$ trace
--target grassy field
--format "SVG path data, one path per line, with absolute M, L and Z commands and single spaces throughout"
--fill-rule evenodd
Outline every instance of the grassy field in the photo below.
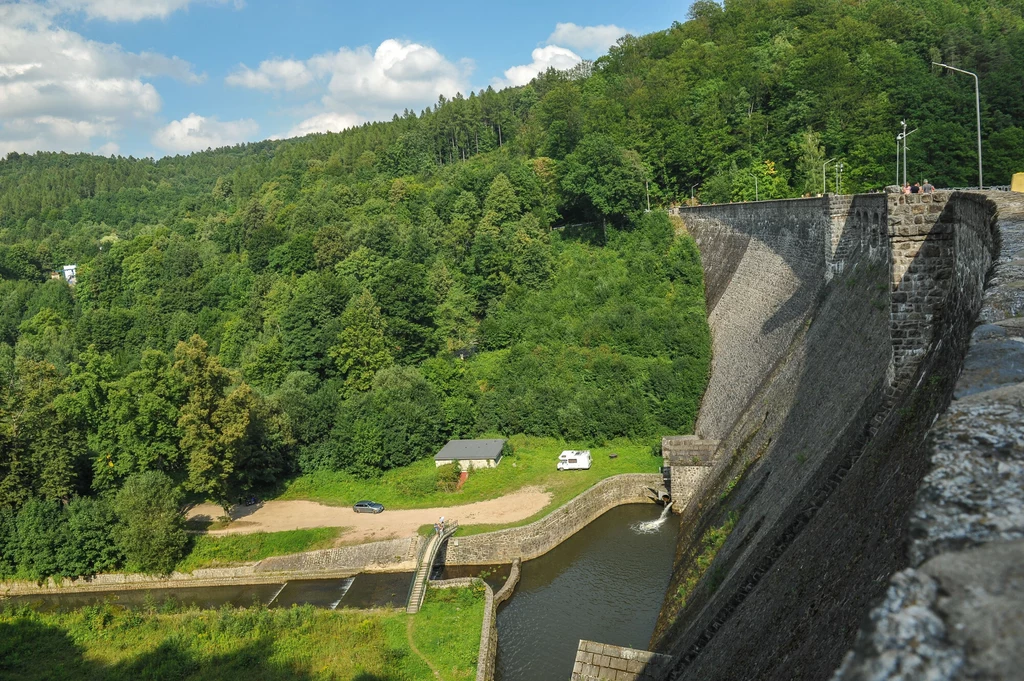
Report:
M 476 675 L 480 636 L 483 619 L 483 587 L 468 589 L 429 589 L 420 612 L 414 616 L 414 627 L 413 640 L 418 650 L 430 660 L 439 671 L 443 679 L 472 681 Z
M 427 681 L 435 678 L 427 664 L 408 645 L 407 614 L 399 610 L 330 611 L 301 607 L 278 611 L 262 608 L 172 612 L 126 610 L 103 604 L 63 614 L 44 614 L 26 609 L 0 611 L 0 678 L 13 681 L 64 679 L 88 680 L 187 679 L 191 681 Z M 474 678 L 483 613 L 482 589 L 463 589 L 440 593 L 430 591 L 423 610 L 413 618 L 414 643 L 446 681 L 461 681 Z
M 202 535 L 194 536 L 188 553 L 174 569 L 180 572 L 190 572 L 199 568 L 214 567 L 261 560 L 268 557 L 329 548 L 335 545 L 338 538 L 347 528 L 335 528 L 304 529 L 269 533 L 257 533 L 241 535 L 230 535 L 218 537 Z
M 556 471 L 557 455 L 564 449 L 577 448 L 550 438 L 538 438 L 519 435 L 510 439 L 515 451 L 513 455 L 505 457 L 496 468 L 473 471 L 461 490 L 449 493 L 437 489 L 435 467 L 432 459 L 419 461 L 405 468 L 389 471 L 377 479 L 361 479 L 343 472 L 320 473 L 299 477 L 288 484 L 278 499 L 307 499 L 331 505 L 349 505 L 361 499 L 372 499 L 392 509 L 456 506 L 500 497 L 524 487 L 534 486 L 552 492 L 552 501 L 542 512 L 515 525 L 525 524 L 541 517 L 604 478 L 623 473 L 656 472 L 660 470 L 661 458 L 652 455 L 650 444 L 616 440 L 603 447 L 589 447 L 593 455 L 593 467 L 586 471 Z M 506 527 L 477 525 L 460 528 L 460 534 L 469 534 Z

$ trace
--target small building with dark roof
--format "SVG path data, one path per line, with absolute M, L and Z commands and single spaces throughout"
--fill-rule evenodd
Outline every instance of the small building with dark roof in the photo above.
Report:
M 492 468 L 497 466 L 501 458 L 506 443 L 505 439 L 475 439 L 473 440 L 450 440 L 435 456 L 435 466 L 440 466 L 457 462 L 464 471 L 471 465 L 475 468 Z

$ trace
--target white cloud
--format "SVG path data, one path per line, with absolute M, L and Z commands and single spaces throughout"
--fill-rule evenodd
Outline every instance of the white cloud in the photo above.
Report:
M 493 86 L 498 87 L 519 86 L 528 84 L 534 77 L 550 68 L 561 70 L 569 69 L 581 62 L 582 58 L 572 50 L 554 45 L 534 49 L 531 56 L 533 61 L 529 64 L 510 67 L 504 73 L 504 79 L 493 79 Z
M 188 152 L 231 145 L 253 139 L 260 128 L 253 119 L 244 119 L 233 121 L 220 121 L 215 117 L 205 117 L 191 113 L 184 118 L 170 123 L 156 131 L 151 141 L 158 147 L 169 152 Z
M 359 115 L 328 112 L 313 116 L 302 121 L 293 127 L 284 136 L 285 138 L 298 137 L 317 132 L 337 132 L 360 125 L 363 121 Z
M 10 4 L 0 6 L 0 154 L 12 150 L 31 152 L 52 149 L 75 150 L 93 147 L 93 138 L 114 136 L 126 126 L 149 119 L 161 109 L 162 101 L 155 87 L 144 79 L 168 76 L 188 83 L 202 80 L 187 61 L 158 54 L 127 52 L 117 45 L 88 40 L 79 34 L 54 25 L 55 11 L 38 5 Z
M 563 45 L 587 54 L 594 55 L 605 52 L 611 46 L 615 44 L 619 38 L 629 33 L 627 29 L 612 25 L 580 26 L 574 23 L 557 23 L 555 30 L 547 39 L 548 45 Z
M 120 148 L 118 144 L 113 142 L 107 142 L 97 148 L 94 152 L 95 154 L 103 156 L 115 156 L 119 154 Z
M 69 12 L 76 11 L 84 12 L 89 19 L 102 19 L 110 21 L 125 21 L 136 22 L 144 19 L 165 18 L 177 11 L 185 9 L 195 0 L 52 0 L 52 5 L 60 10 Z M 206 0 L 210 2 L 220 4 L 227 0 Z M 236 8 L 242 3 L 236 2 Z
M 229 85 L 262 90 L 293 90 L 303 87 L 316 80 L 325 85 L 324 105 L 341 105 L 347 108 L 363 107 L 378 108 L 384 105 L 436 99 L 439 94 L 453 95 L 468 88 L 468 77 L 473 65 L 466 61 L 456 64 L 449 61 L 433 48 L 410 42 L 389 39 L 382 42 L 372 53 L 367 45 L 354 49 L 343 47 L 336 52 L 317 55 L 304 62 L 293 60 L 266 60 L 256 69 L 243 66 L 225 79 Z
M 369 46 L 354 48 L 343 47 L 336 51 L 313 56 L 307 60 L 275 59 L 262 61 L 256 69 L 243 65 L 225 79 L 228 85 L 270 92 L 299 92 L 307 96 L 319 96 L 319 102 L 314 107 L 304 106 L 307 114 L 320 110 L 292 127 L 284 137 L 300 136 L 314 132 L 337 131 L 358 125 L 365 121 L 390 118 L 399 108 L 414 108 L 433 104 L 442 94 L 450 97 L 470 89 L 469 78 L 474 65 L 468 59 L 453 63 L 430 46 L 388 38 L 372 51 Z
M 102 121 L 85 121 L 53 116 L 39 116 L 28 118 L 7 119 L 0 130 L 0 156 L 12 151 L 33 153 L 43 149 L 70 149 L 75 150 L 87 148 L 94 137 L 113 134 L 114 130 L 110 124 Z
M 372 54 L 366 46 L 357 49 L 341 48 L 335 53 L 316 56 L 309 60 L 309 66 L 318 77 L 328 78 L 326 103 L 353 105 L 361 101 L 377 107 L 412 102 L 426 102 L 436 99 L 441 93 L 450 96 L 468 89 L 468 77 L 473 65 L 467 61 L 454 65 L 433 48 L 414 43 L 390 39 L 382 42 Z
M 254 70 L 242 65 L 239 70 L 227 76 L 226 83 L 230 85 L 262 90 L 266 91 L 275 90 L 294 90 L 309 84 L 314 77 L 303 61 L 290 60 L 267 60 L 260 63 L 258 69 Z
M 596 56 L 605 51 L 630 31 L 614 25 L 581 26 L 570 22 L 559 22 L 547 40 L 547 45 L 533 50 L 531 63 L 511 67 L 504 72 L 504 78 L 492 78 L 492 85 L 496 88 L 525 85 L 538 75 L 550 68 L 565 70 L 574 67 L 583 60 L 581 54 L 590 57 Z

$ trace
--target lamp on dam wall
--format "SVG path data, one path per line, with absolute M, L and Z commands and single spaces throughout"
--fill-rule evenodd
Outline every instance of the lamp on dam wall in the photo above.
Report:
M 897 186 L 901 188 L 900 177 L 900 146 L 902 142 L 903 168 L 903 178 L 904 184 L 908 183 L 907 166 L 907 149 L 906 138 L 918 130 L 917 128 L 908 132 L 906 129 L 907 125 L 906 121 L 902 119 L 901 124 L 903 128 L 902 132 L 898 134 L 896 139 L 897 143 Z

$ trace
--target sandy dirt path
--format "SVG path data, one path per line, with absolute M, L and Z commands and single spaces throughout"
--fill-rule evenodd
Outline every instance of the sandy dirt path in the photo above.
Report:
M 231 510 L 232 524 L 225 529 L 210 531 L 210 535 L 240 534 L 258 532 L 270 532 L 321 527 L 349 527 L 339 540 L 344 542 L 380 540 L 415 535 L 419 527 L 437 521 L 440 516 L 457 520 L 461 524 L 500 524 L 520 521 L 540 511 L 550 503 L 551 494 L 538 488 L 525 488 L 500 498 L 453 507 L 401 510 L 387 510 L 379 514 L 355 513 L 351 507 L 329 506 L 310 501 L 270 501 L 254 506 L 236 506 Z M 215 520 L 223 515 L 223 510 L 215 504 L 201 504 L 190 508 L 186 515 L 188 519 Z

